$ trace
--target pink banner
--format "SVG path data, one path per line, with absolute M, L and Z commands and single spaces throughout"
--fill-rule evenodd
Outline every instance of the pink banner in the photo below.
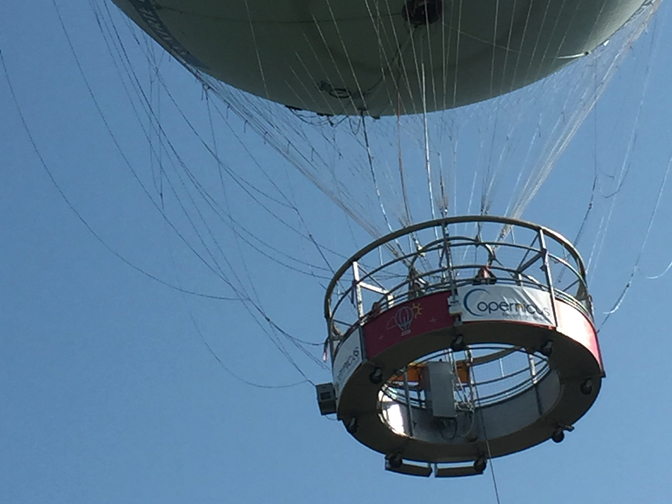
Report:
M 448 301 L 451 292 L 440 292 L 434 294 L 411 300 L 387 310 L 364 324 L 363 329 L 365 344 L 366 358 L 371 359 L 383 351 L 403 341 L 416 336 L 439 329 L 453 326 L 455 319 L 449 314 Z

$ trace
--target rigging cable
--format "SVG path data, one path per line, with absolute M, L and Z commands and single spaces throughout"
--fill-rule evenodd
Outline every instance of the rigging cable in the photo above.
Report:
M 635 273 L 639 270 L 639 266 L 650 235 L 652 230 L 653 224 L 662 200 L 662 196 L 672 167 L 672 153 L 669 158 L 662 182 L 660 186 L 654 206 L 649 219 L 644 239 L 640 248 L 634 265 L 626 283 L 619 297 L 613 307 L 608 311 L 604 313 L 606 316 L 600 325 L 598 332 L 602 329 L 612 314 L 616 313 L 620 308 L 632 284 Z
M 40 150 L 25 117 L 20 105 L 1 50 L 0 51 L 0 64 L 9 87 L 11 97 L 21 121 L 22 126 L 30 142 L 32 148 L 38 158 L 43 169 L 61 197 L 69 208 L 77 218 L 101 245 L 117 258 L 134 270 L 152 280 L 173 290 L 187 294 L 209 299 L 224 301 L 242 301 L 241 297 L 229 297 L 196 292 L 176 286 L 152 274 L 138 266 L 129 260 L 105 241 L 100 234 L 98 234 L 78 210 L 67 196 L 65 192 L 57 181 Z
M 77 66 L 83 79 L 89 94 L 92 99 L 102 121 L 122 158 L 145 194 L 166 222 L 183 242 L 200 261 L 236 293 L 243 306 L 253 318 L 267 337 L 272 341 L 280 353 L 285 356 L 288 361 L 306 380 L 310 381 L 279 341 L 272 337 L 262 325 L 259 319 L 254 316 L 255 311 L 266 320 L 271 321 L 258 304 L 253 301 L 245 291 L 233 268 L 231 268 L 232 273 L 240 287 L 236 287 L 232 281 L 221 270 L 217 271 L 188 241 L 185 237 L 167 217 L 155 200 L 153 199 L 126 156 L 103 113 L 81 65 L 55 0 L 52 0 L 56 12 Z M 3 58 L 2 63 L 9 83 L 9 77 Z M 89 225 L 85 223 L 88 229 L 95 233 Z M 275 332 L 275 327 L 269 324 L 270 328 Z M 55 180 L 48 171 L 52 180 L 56 184 Z M 16 96 L 12 94 L 17 105 Z M 60 191 L 64 198 L 66 193 Z M 296 341 L 289 339 L 296 345 Z M 27 127 L 25 120 L 23 125 Z M 299 348 L 306 353 L 305 349 Z M 248 303 L 252 305 L 253 311 Z M 224 255 L 224 260 L 228 263 Z

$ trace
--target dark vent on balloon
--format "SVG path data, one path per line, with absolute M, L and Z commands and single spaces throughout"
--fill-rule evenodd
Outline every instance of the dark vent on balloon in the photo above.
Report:
M 443 4 L 442 0 L 409 0 L 405 5 L 402 11 L 403 18 L 413 26 L 418 27 L 424 25 L 429 25 L 437 21 L 441 18 L 443 10 Z

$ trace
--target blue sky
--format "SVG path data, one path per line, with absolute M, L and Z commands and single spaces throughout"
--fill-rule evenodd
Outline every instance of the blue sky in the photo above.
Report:
M 661 273 L 672 259 L 672 192 L 662 185 L 671 154 L 672 104 L 669 94 L 670 7 L 666 1 L 620 68 L 594 112 L 590 114 L 523 217 L 576 237 L 589 200 L 595 170 L 604 184 L 578 249 L 591 264 L 590 278 L 599 326 L 632 276 L 631 289 L 599 332 L 608 376 L 596 404 L 560 446 L 549 442 L 526 452 L 495 460 L 484 476 L 456 481 L 414 479 L 384 472 L 382 457 L 358 444 L 338 423 L 319 416 L 313 388 L 275 346 L 285 345 L 300 371 L 315 382 L 327 381 L 330 374 L 270 329 L 248 303 L 193 295 L 186 291 L 228 298 L 241 286 L 274 322 L 297 338 L 320 343 L 325 335 L 322 307 L 325 267 L 306 232 L 327 248 L 331 266 L 366 243 L 367 235 L 226 107 L 216 107 L 191 75 L 148 44 L 167 86 L 150 85 L 153 67 L 137 55 L 130 58 L 169 139 L 195 179 L 227 197 L 222 220 L 200 202 L 187 215 L 205 220 L 197 229 L 217 235 L 205 246 L 178 207 L 196 192 L 188 187 L 172 198 L 164 173 L 175 158 L 166 151 L 156 156 L 157 134 L 142 134 L 150 119 L 134 111 L 104 40 L 94 14 L 106 11 L 102 0 L 58 7 L 51 0 L 36 0 L 28 10 L 24 2 L 8 0 L 0 24 L 0 47 L 4 64 L 0 71 L 0 304 L 0 501 L 10 503 L 337 502 L 366 499 L 495 502 L 495 480 L 501 502 L 669 502 L 672 469 L 670 465 L 668 343 L 669 275 L 653 281 L 643 278 Z M 258 199 L 240 189 L 218 186 L 218 165 L 203 151 L 202 138 L 217 148 L 228 170 L 257 185 Z M 230 229 L 232 219 L 261 240 L 259 247 L 295 269 L 284 266 L 255 250 Z M 128 47 L 139 47 L 124 20 L 109 8 Z M 174 107 L 168 88 L 201 135 L 196 138 Z M 270 201 L 274 181 L 295 209 Z M 214 254 L 207 266 L 193 252 Z M 616 197 L 605 197 L 611 184 L 621 187 Z M 376 198 L 369 192 L 367 205 L 376 207 Z

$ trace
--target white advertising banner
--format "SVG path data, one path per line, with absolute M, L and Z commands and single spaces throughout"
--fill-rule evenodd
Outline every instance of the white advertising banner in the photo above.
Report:
M 459 291 L 459 296 L 462 307 L 461 321 L 497 321 L 508 320 L 524 322 L 548 326 L 555 326 L 551 297 L 549 293 L 542 290 L 512 285 L 479 285 L 466 288 L 462 287 Z
M 357 328 L 340 346 L 332 363 L 333 382 L 337 398 L 340 397 L 340 393 L 342 388 L 355 370 L 363 361 L 362 341 L 361 328 Z

